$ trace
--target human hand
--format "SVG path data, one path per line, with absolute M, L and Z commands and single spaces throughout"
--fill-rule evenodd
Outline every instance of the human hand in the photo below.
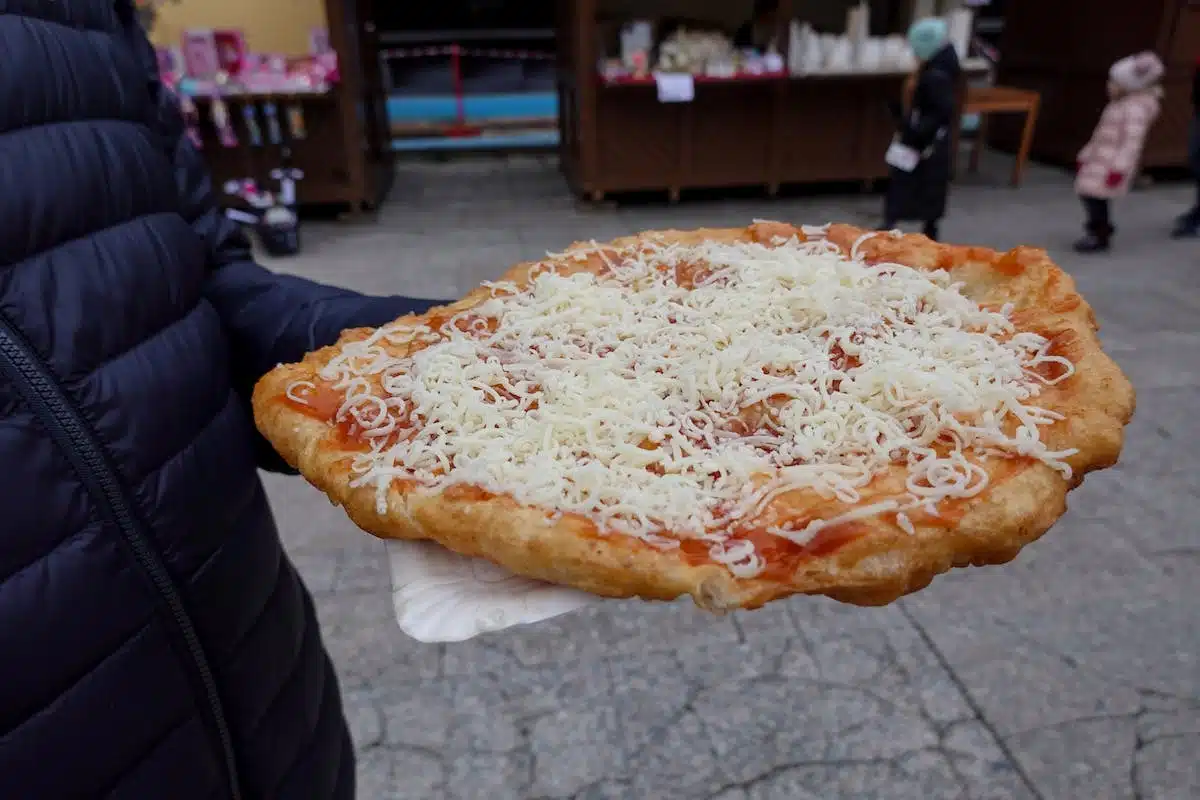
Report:
M 1107 188 L 1114 189 L 1120 186 L 1125 177 L 1123 173 L 1111 171 L 1107 174 L 1106 183 Z

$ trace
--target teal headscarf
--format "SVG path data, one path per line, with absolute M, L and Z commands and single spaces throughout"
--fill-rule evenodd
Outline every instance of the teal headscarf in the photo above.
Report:
M 921 61 L 926 61 L 938 52 L 948 41 L 948 28 L 946 22 L 940 18 L 933 17 L 921 20 L 913 24 L 908 31 L 908 40 L 915 55 Z

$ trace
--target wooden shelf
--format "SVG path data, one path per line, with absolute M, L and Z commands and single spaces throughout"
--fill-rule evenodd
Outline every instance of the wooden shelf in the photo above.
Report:
M 301 169 L 306 175 L 297 185 L 298 201 L 303 205 L 344 205 L 357 212 L 377 207 L 391 186 L 393 155 L 381 77 L 375 55 L 379 51 L 373 28 L 373 0 L 324 0 L 331 45 L 338 54 L 340 82 L 325 92 L 223 94 L 239 144 L 229 149 L 219 143 L 211 118 L 211 99 L 201 94 L 193 97 L 199 111 L 204 154 L 217 187 L 230 179 L 252 178 L 262 186 L 274 188 L 270 171 L 286 164 Z M 306 138 L 277 145 L 250 146 L 240 106 L 266 102 L 279 103 L 280 124 L 286 132 L 285 105 L 302 104 L 306 131 Z M 265 133 L 265 120 L 258 116 Z
M 773 73 L 754 74 L 746 73 L 730 77 L 724 77 L 701 75 L 692 76 L 694 83 L 698 85 L 727 85 L 747 83 L 760 84 L 766 82 L 787 80 L 789 76 L 785 73 L 777 72 Z M 597 77 L 602 87 L 607 88 L 632 87 L 653 87 L 657 84 L 653 76 L 640 77 L 632 76 L 607 77 L 599 73 Z

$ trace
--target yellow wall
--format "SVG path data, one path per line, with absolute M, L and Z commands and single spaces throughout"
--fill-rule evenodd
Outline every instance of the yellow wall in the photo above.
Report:
M 151 37 L 157 46 L 179 46 L 182 31 L 189 28 L 240 28 L 244 33 L 250 50 L 260 52 L 276 52 L 291 55 L 307 54 L 309 47 L 309 30 L 315 27 L 327 27 L 323 0 L 184 0 L 178 4 L 168 3 L 161 6 Z

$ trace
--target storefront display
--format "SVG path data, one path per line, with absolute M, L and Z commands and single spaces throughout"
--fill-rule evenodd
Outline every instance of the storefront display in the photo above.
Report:
M 636 3 L 638 19 L 606 19 L 606 0 L 568 1 L 558 41 L 566 67 L 560 74 L 559 94 L 562 165 L 574 191 L 597 201 L 613 192 L 663 189 L 675 200 L 685 188 L 763 185 L 770 194 L 789 183 L 848 181 L 869 182 L 888 174 L 883 155 L 894 132 L 887 102 L 899 99 L 904 80 L 917 65 L 902 34 L 911 20 L 893 13 L 873 27 L 869 3 L 845 3 L 844 28 L 819 31 L 794 15 L 792 1 L 708 5 L 726 17 L 720 23 L 673 22 L 655 14 L 655 2 Z M 967 58 L 971 11 L 959 9 L 948 18 L 967 74 L 987 70 L 983 60 Z M 743 5 L 739 34 L 729 36 L 730 6 Z M 752 46 L 738 46 L 736 39 L 750 40 Z
M 242 4 L 182 2 L 161 9 L 157 20 L 178 35 L 173 41 L 160 28 L 154 31 L 161 77 L 180 96 L 190 137 L 202 149 L 217 180 L 265 184 L 273 171 L 298 169 L 307 175 L 299 201 L 308 204 L 347 204 L 356 210 L 375 206 L 391 184 L 391 161 L 382 91 L 373 56 L 373 44 L 357 41 L 358 24 L 346 24 L 357 17 L 369 21 L 369 0 L 330 0 L 324 8 L 325 25 L 300 30 L 296 24 L 271 26 L 269 35 L 229 24 L 246 16 Z M 260 41 L 275 46 L 304 42 L 307 52 L 257 48 Z M 266 13 L 257 3 L 253 11 L 257 19 Z M 178 27 L 181 21 L 212 25 Z M 235 194 L 226 199 L 236 204 Z

